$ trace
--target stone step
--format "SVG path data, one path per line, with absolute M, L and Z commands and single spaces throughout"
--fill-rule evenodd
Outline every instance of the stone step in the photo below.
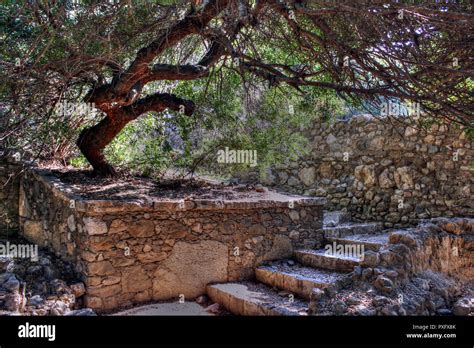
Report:
M 377 251 L 384 245 L 388 244 L 390 233 L 386 232 L 387 233 L 375 234 L 361 234 L 351 235 L 343 237 L 328 237 L 327 240 L 332 243 L 347 245 L 349 244 L 354 245 L 364 245 L 364 249 L 367 250 Z
M 383 229 L 383 223 L 375 222 L 364 222 L 360 223 L 346 223 L 342 224 L 332 227 L 323 227 L 322 231 L 325 238 L 330 238 L 334 237 L 336 238 L 345 237 L 350 235 L 361 234 L 375 234 L 381 232 Z
M 354 267 L 360 264 L 360 260 L 357 258 L 351 258 L 339 256 L 328 255 L 325 249 L 315 250 L 295 250 L 295 257 L 297 261 L 304 265 L 315 268 L 321 268 L 329 270 L 344 272 L 343 271 L 349 272 L 352 271 Z
M 336 226 L 340 224 L 349 222 L 351 218 L 351 217 L 350 213 L 346 212 L 338 211 L 324 211 L 323 216 L 323 226 L 332 227 Z
M 344 273 L 335 272 L 307 267 L 297 264 L 289 265 L 287 261 L 278 261 L 256 268 L 256 276 L 257 280 L 270 286 L 279 288 L 300 296 L 305 299 L 309 299 L 311 292 L 313 288 L 325 288 L 336 283 L 336 282 L 344 277 Z
M 307 302 L 289 294 L 281 295 L 276 291 L 266 285 L 250 282 L 233 282 L 229 283 L 214 284 L 207 286 L 207 293 L 211 300 L 220 304 L 233 314 L 249 316 L 296 316 L 307 315 L 308 303 Z

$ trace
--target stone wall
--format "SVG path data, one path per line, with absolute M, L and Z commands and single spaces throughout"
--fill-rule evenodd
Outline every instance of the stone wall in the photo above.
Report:
M 474 278 L 474 218 L 435 218 L 422 221 L 417 227 L 391 231 L 387 244 L 378 249 L 365 251 L 361 264 L 343 278 L 339 280 L 333 288 L 324 290 L 314 288 L 310 298 L 310 312 L 314 315 L 340 315 L 344 314 L 361 315 L 468 315 L 473 309 L 472 282 Z
M 433 217 L 474 216 L 474 184 L 473 166 L 474 160 L 473 141 L 468 139 L 457 127 L 432 126 L 429 131 L 424 131 L 393 121 L 376 119 L 367 115 L 361 115 L 346 121 L 338 121 L 332 124 L 316 122 L 308 136 L 311 144 L 311 154 L 295 162 L 272 168 L 263 180 L 264 184 L 273 186 L 286 191 L 327 198 L 329 209 L 349 211 L 354 219 L 383 221 L 387 227 L 396 227 L 407 224 L 414 224 L 420 220 Z
M 19 168 L 18 163 L 13 160 L 2 157 L 0 160 L 0 234 L 15 232 L 18 228 L 18 213 L 19 191 L 19 181 L 18 170 Z
M 318 198 L 298 197 L 266 192 L 265 199 L 244 201 L 189 200 L 181 201 L 83 200 L 73 195 L 68 187 L 53 176 L 48 176 L 47 172 L 29 171 L 24 175 L 20 191 L 20 210 L 22 233 L 29 240 L 52 250 L 64 259 L 74 263 L 86 286 L 86 305 L 99 311 L 107 311 L 141 302 L 179 298 L 190 299 L 204 293 L 207 283 L 246 279 L 253 276 L 255 266 L 264 261 L 291 256 L 294 248 L 305 247 L 319 247 L 322 242 L 322 209 L 324 200 Z
M 377 251 L 366 251 L 362 264 L 365 271 L 364 276 L 375 275 L 380 275 L 389 269 L 388 274 L 393 275 L 387 278 L 398 280 L 405 280 L 412 276 L 427 270 L 442 273 L 465 282 L 474 280 L 474 219 L 468 218 L 435 218 L 421 222 L 416 228 L 391 232 L 388 245 Z M 360 271 L 360 275 L 362 275 L 362 268 Z

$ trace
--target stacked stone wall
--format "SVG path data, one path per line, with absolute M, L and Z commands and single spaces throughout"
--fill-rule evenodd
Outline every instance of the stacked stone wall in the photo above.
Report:
M 263 194 L 267 198 L 245 201 L 189 200 L 181 201 L 85 200 L 73 195 L 68 186 L 46 172 L 30 170 L 23 177 L 20 189 L 20 210 L 22 233 L 27 239 L 53 251 L 63 259 L 73 262 L 86 286 L 85 305 L 99 311 L 107 311 L 150 300 L 192 299 L 204 293 L 208 283 L 240 280 L 252 278 L 256 266 L 267 260 L 291 257 L 295 248 L 307 248 L 320 247 L 323 239 L 321 231 L 324 199 L 282 195 L 270 192 Z
M 360 115 L 346 121 L 338 121 L 332 124 L 316 122 L 308 133 L 311 148 L 310 155 L 284 165 L 272 167 L 262 179 L 263 183 L 285 191 L 326 198 L 328 203 L 327 208 L 334 210 L 346 210 L 350 212 L 354 220 L 384 221 L 386 227 L 397 227 L 410 224 L 414 225 L 422 219 L 435 217 L 474 216 L 474 179 L 473 170 L 474 158 L 473 141 L 459 127 L 434 125 L 424 129 L 395 121 L 377 119 L 367 115 Z M 243 181 L 256 180 L 255 172 L 240 177 Z

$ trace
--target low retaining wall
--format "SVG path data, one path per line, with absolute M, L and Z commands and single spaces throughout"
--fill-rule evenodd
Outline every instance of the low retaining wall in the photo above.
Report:
M 86 305 L 98 311 L 107 311 L 141 302 L 179 298 L 191 299 L 205 292 L 205 287 L 208 283 L 240 280 L 254 277 L 254 267 L 264 261 L 292 256 L 294 247 L 319 247 L 323 237 L 318 230 L 322 227 L 323 199 L 283 195 L 272 192 L 265 193 L 263 199 L 244 201 L 231 200 L 227 201 L 203 200 L 140 201 L 84 200 L 72 194 L 72 190 L 49 173 L 30 170 L 24 175 L 20 189 L 20 217 L 22 234 L 29 240 L 52 250 L 66 260 L 72 261 L 86 284 Z
M 356 266 L 351 273 L 337 281 L 334 287 L 313 290 L 310 296 L 310 314 L 315 315 L 382 315 L 386 316 L 441 315 L 458 315 L 467 316 L 474 313 L 472 290 L 472 281 L 474 277 L 474 218 L 435 218 L 423 221 L 415 228 L 395 230 L 390 233 L 388 243 L 378 249 L 366 250 L 360 266 Z
M 474 279 L 474 218 L 436 218 L 424 221 L 415 228 L 392 232 L 388 244 L 377 252 L 373 251 L 366 251 L 363 264 L 366 269 L 365 275 L 371 274 L 368 270 L 378 269 L 380 274 L 382 269 L 389 269 L 392 278 L 406 280 L 410 277 L 427 270 L 441 273 L 465 282 Z
M 474 191 L 474 141 L 459 129 L 453 126 L 443 126 L 433 125 L 429 130 L 423 130 L 391 120 L 382 120 L 366 115 L 360 115 L 346 121 L 337 121 L 332 124 L 316 121 L 307 134 L 311 148 L 311 153 L 297 161 L 269 169 L 263 183 L 289 192 L 327 198 L 327 209 L 346 210 L 351 213 L 353 219 L 379 221 L 384 222 L 386 227 L 398 227 L 408 225 L 415 225 L 421 220 L 435 217 L 474 216 L 474 202 L 472 198 Z M 255 181 L 255 172 L 242 176 L 242 181 Z

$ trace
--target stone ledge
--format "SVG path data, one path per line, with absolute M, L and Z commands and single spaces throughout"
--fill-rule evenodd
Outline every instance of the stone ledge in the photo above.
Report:
M 89 199 L 74 194 L 75 187 L 58 179 L 46 171 L 30 169 L 23 176 L 21 184 L 21 206 L 22 216 L 21 233 L 30 241 L 46 247 L 65 260 L 72 262 L 86 285 L 85 304 L 101 313 L 153 300 L 167 300 L 184 296 L 188 300 L 205 293 L 206 285 L 213 282 L 238 281 L 253 278 L 255 266 L 263 262 L 291 256 L 294 249 L 321 246 L 323 235 L 319 232 L 322 226 L 324 199 L 285 194 L 268 191 L 222 200 L 198 196 L 188 200 L 176 199 L 160 200 L 160 196 L 134 195 L 133 186 L 130 194 L 122 199 Z
M 217 200 L 215 199 L 197 199 L 189 200 L 177 199 L 171 200 L 145 199 L 101 200 L 86 199 L 74 194 L 67 184 L 63 183 L 60 179 L 53 176 L 50 170 L 38 169 L 32 169 L 27 172 L 32 175 L 38 180 L 50 187 L 54 193 L 56 197 L 61 199 L 69 203 L 74 202 L 75 209 L 79 212 L 103 214 L 108 213 L 134 212 L 171 211 L 208 210 L 246 210 L 266 208 L 288 208 L 318 206 L 322 206 L 326 204 L 326 199 L 321 197 L 307 197 L 295 195 L 287 195 L 271 191 L 265 193 L 268 198 L 254 199 Z
M 197 211 L 206 210 L 247 210 L 271 208 L 288 208 L 318 206 L 322 206 L 326 203 L 325 199 L 315 198 L 295 197 L 295 199 L 287 200 L 257 200 L 253 201 L 217 200 L 179 200 L 159 201 L 155 200 L 145 201 L 119 200 L 87 200 L 81 199 L 75 202 L 77 211 L 91 213 L 118 213 L 127 211 L 129 212 L 174 211 L 188 211 L 193 210 Z M 292 207 L 289 206 L 292 201 Z

